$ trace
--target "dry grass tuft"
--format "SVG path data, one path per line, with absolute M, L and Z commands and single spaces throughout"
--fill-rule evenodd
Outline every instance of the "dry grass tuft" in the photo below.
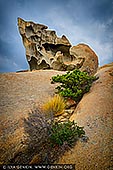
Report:
M 66 105 L 64 100 L 63 97 L 62 97 L 59 95 L 55 95 L 55 96 L 48 101 L 48 102 L 43 105 L 44 112 L 46 112 L 48 114 L 52 113 L 54 116 L 58 116 L 64 113 L 64 112 Z

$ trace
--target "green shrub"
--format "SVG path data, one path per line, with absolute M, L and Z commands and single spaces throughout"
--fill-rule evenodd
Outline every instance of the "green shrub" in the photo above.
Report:
M 97 79 L 96 78 L 95 76 L 89 76 L 87 72 L 81 72 L 80 70 L 76 69 L 75 70 L 71 72 L 67 72 L 66 74 L 62 75 L 53 76 L 52 79 L 51 83 L 61 83 L 60 85 L 56 87 L 58 93 L 64 97 L 73 99 L 74 100 L 77 102 L 78 100 L 79 102 L 83 95 L 83 94 L 89 91 L 92 83 L 92 82 Z
M 84 132 L 83 127 L 81 127 L 77 126 L 77 123 L 69 121 L 68 122 L 62 123 L 57 123 L 57 122 L 52 126 L 50 132 L 49 130 L 50 136 L 50 142 L 52 145 L 52 146 L 56 145 L 60 145 L 59 146 L 64 144 L 65 141 L 69 146 L 73 146 L 71 145 L 80 137 L 85 134 L 85 130 Z
M 43 113 L 43 111 L 37 108 L 34 108 L 28 115 L 28 117 L 24 119 L 24 128 L 25 132 L 27 135 L 27 148 L 20 153 L 21 161 L 29 161 L 32 157 L 32 162 L 35 161 L 34 163 L 41 164 L 48 164 L 53 163 L 58 160 L 61 155 L 67 150 L 71 148 L 70 147 L 74 146 L 75 143 L 78 138 L 84 136 L 85 133 L 82 127 L 77 126 L 77 124 L 73 122 L 68 121 L 67 123 L 55 123 L 54 119 L 50 119 L 54 116 L 51 117 L 51 112 L 49 116 Z M 18 163 L 18 158 L 17 160 L 16 157 L 11 160 L 11 163 Z M 35 157 L 36 154 L 36 157 L 38 152 L 38 156 L 36 161 L 34 155 Z M 27 155 L 27 157 L 24 156 Z M 57 148 L 57 153 L 56 151 Z

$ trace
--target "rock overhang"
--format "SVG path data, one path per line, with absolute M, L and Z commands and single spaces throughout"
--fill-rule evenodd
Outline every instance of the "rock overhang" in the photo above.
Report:
M 30 67 L 30 70 L 49 69 L 51 69 L 63 71 L 70 71 L 74 69 L 80 69 L 84 71 L 86 71 L 90 74 L 95 74 L 97 70 L 98 66 L 98 58 L 92 49 L 88 46 L 84 44 L 80 44 L 76 46 L 72 46 L 70 42 L 66 36 L 62 34 L 62 37 L 58 37 L 55 31 L 53 30 L 49 30 L 48 27 L 42 24 L 37 24 L 31 21 L 24 21 L 23 19 L 19 18 L 18 19 L 18 25 L 19 31 L 22 37 L 23 43 L 26 50 L 26 57 Z

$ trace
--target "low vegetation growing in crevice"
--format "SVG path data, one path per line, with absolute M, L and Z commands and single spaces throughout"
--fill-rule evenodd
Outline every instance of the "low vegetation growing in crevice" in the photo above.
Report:
M 49 135 L 50 144 L 51 142 L 52 146 L 59 145 L 57 146 L 62 146 L 65 142 L 68 146 L 72 146 L 78 138 L 84 135 L 85 135 L 85 130 L 84 132 L 83 127 L 79 127 L 74 121 L 72 122 L 68 120 L 68 122 L 60 123 L 57 122 L 53 124 L 49 132 L 50 136 Z
M 58 116 L 64 113 L 66 105 L 65 101 L 64 100 L 62 96 L 61 98 L 61 96 L 57 94 L 58 95 L 56 95 L 43 105 L 44 112 L 47 114 L 53 113 L 51 114 L 54 116 Z
M 85 135 L 85 133 L 82 127 L 77 126 L 77 124 L 69 121 L 64 123 L 58 122 L 56 123 L 52 118 L 51 120 L 51 115 L 44 114 L 42 111 L 36 108 L 29 113 L 28 117 L 24 119 L 24 124 L 25 134 L 27 134 L 26 145 L 26 149 L 16 155 L 15 156 L 10 162 L 12 164 L 21 164 L 25 163 L 36 164 L 50 164 L 58 161 L 59 157 L 66 151 L 70 149 L 76 142 L 79 138 Z
M 66 98 L 70 98 L 76 101 L 77 102 L 79 102 L 83 95 L 89 91 L 93 81 L 97 79 L 95 76 L 89 76 L 87 72 L 81 72 L 80 70 L 76 69 L 73 71 L 65 73 L 67 74 L 54 76 L 53 75 L 51 83 L 59 83 L 61 84 L 56 87 L 58 93 L 62 96 Z
M 79 70 L 75 70 L 73 71 L 65 73 L 67 74 L 54 76 L 52 78 L 52 83 L 60 83 L 60 85 L 56 87 L 58 95 L 57 94 L 46 103 L 43 105 L 43 109 L 41 110 L 40 110 L 36 108 L 30 112 L 28 116 L 24 121 L 24 128 L 27 135 L 27 139 L 26 148 L 22 153 L 19 153 L 19 158 L 18 155 L 9 163 L 26 163 L 39 164 L 41 163 L 46 164 L 50 164 L 58 161 L 59 157 L 66 151 L 73 147 L 78 139 L 80 138 L 82 139 L 86 139 L 85 134 L 84 127 L 81 127 L 77 125 L 78 124 L 73 121 L 72 123 L 69 119 L 66 119 L 66 121 L 56 121 L 55 117 L 58 117 L 64 113 L 67 106 L 67 99 L 72 100 L 76 103 L 78 104 L 84 94 L 85 93 L 89 91 L 93 81 L 97 79 L 95 76 L 89 76 L 87 72 L 82 72 Z

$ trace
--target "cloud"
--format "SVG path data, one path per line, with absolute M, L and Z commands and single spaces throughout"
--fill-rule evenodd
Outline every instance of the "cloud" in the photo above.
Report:
M 69 14 L 69 10 L 67 14 L 67 10 L 61 7 L 57 6 L 49 11 L 48 20 L 50 21 L 51 25 L 55 25 L 54 26 L 57 30 L 58 35 L 60 35 L 65 34 L 73 45 L 75 45 L 79 43 L 85 43 L 89 45 L 95 51 L 99 58 L 99 61 L 100 65 L 104 65 L 106 63 L 113 61 L 113 56 L 112 50 L 113 50 L 111 34 L 112 36 L 113 32 L 113 31 L 109 32 L 108 29 L 108 27 L 112 25 L 112 17 L 110 18 L 105 22 L 100 22 L 94 18 L 89 19 L 85 18 L 84 17 L 85 22 L 79 21 L 79 23 L 77 23 L 77 20 L 72 18 L 70 12 Z
M 7 39 L 7 37 L 4 39 L 1 39 L 0 37 L 0 72 L 14 72 L 18 70 L 25 69 L 29 68 L 28 67 L 28 64 L 25 58 L 25 50 L 22 44 L 22 42 L 20 38 L 19 40 L 20 36 L 18 39 L 14 38 L 13 40 L 13 38 L 9 39 L 9 36 Z M 2 35 L 2 38 L 5 36 L 3 35 Z
M 27 63 L 15 61 L 16 57 L 16 56 L 11 57 L 13 58 L 9 58 L 9 56 L 1 56 L 0 54 L 0 72 L 13 72 L 21 70 L 27 69 L 28 67 Z
M 91 0 L 93 1 L 87 0 L 86 1 L 80 0 L 50 0 L 45 1 L 39 0 L 10 0 L 0 0 L 0 12 L 1 10 L 0 19 L 1 22 L 0 27 L 0 60 L 2 64 L 0 66 L 0 71 L 15 71 L 18 69 L 28 69 L 28 64 L 25 57 L 25 50 L 23 45 L 22 40 L 19 34 L 17 26 L 17 17 L 21 17 L 26 20 L 30 20 L 47 25 L 51 29 L 55 30 L 60 37 L 62 34 L 65 34 L 73 45 L 75 45 L 82 42 L 88 44 L 96 52 L 99 57 L 99 61 L 100 65 L 102 65 L 111 62 L 113 59 L 113 29 L 113 0 L 103 0 L 99 1 Z
M 11 72 L 15 69 L 16 71 L 18 69 L 18 65 L 13 61 L 6 56 L 0 56 L 0 68 L 1 72 Z

